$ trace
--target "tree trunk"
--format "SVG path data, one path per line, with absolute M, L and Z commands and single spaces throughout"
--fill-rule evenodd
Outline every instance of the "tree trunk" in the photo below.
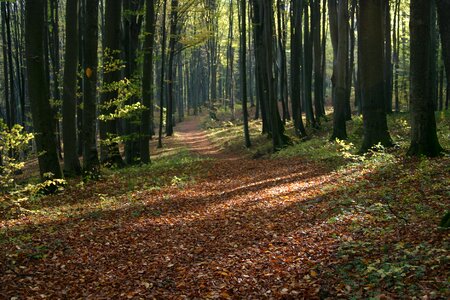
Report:
M 304 99 L 303 97 L 306 116 L 307 123 L 313 127 L 313 128 L 317 128 L 317 124 L 315 118 L 313 109 L 312 96 L 312 85 L 313 63 L 313 45 L 312 34 L 313 36 L 312 28 L 309 16 L 309 6 L 306 4 L 304 8 L 305 17 L 304 18 L 304 46 L 303 69 L 303 73 Z
M 63 120 L 63 133 L 64 155 L 64 172 L 66 176 L 81 175 L 81 167 L 77 150 L 77 131 L 76 122 L 77 84 L 78 62 L 78 17 L 79 5 L 78 0 L 67 0 L 66 5 L 66 44 L 64 66 L 63 104 L 62 108 Z
M 301 71 L 302 49 L 302 22 L 303 0 L 292 0 L 291 37 L 291 76 L 290 78 L 292 115 L 294 123 L 295 132 L 297 136 L 303 137 L 307 135 L 302 118 L 302 111 L 301 106 L 302 102 L 301 91 Z
M 85 5 L 85 12 L 83 18 L 84 22 L 83 47 L 84 64 L 83 65 L 83 75 L 84 79 L 83 88 L 83 112 L 82 116 L 83 120 L 82 129 L 83 153 L 83 166 L 84 172 L 96 175 L 99 171 L 99 167 L 98 152 L 96 142 L 96 115 L 98 64 L 98 1 L 94 1 L 86 0 Z
M 103 114 L 107 115 L 114 114 L 117 108 L 113 103 L 118 97 L 118 89 L 113 87 L 121 80 L 121 65 L 115 61 L 120 61 L 121 53 L 121 47 L 120 43 L 121 39 L 121 27 L 122 11 L 121 0 L 108 0 L 105 4 L 105 16 L 104 43 L 103 47 L 104 51 L 104 65 L 109 66 L 105 69 L 103 77 L 103 87 L 106 91 L 102 92 L 101 99 Z M 117 130 L 117 119 L 113 117 L 101 122 L 105 122 L 106 136 L 106 141 L 101 141 L 107 144 L 101 163 L 110 166 L 122 167 L 124 163 L 121 156 L 118 143 L 114 139 L 118 137 Z
M 438 156 L 441 152 L 442 148 L 439 143 L 436 131 L 436 125 L 433 100 L 431 97 L 432 82 L 430 80 L 431 63 L 429 59 L 431 51 L 431 39 L 432 17 L 432 5 L 429 1 L 417 0 L 411 0 L 411 17 L 410 22 L 411 44 L 411 62 L 410 66 L 411 78 L 411 98 L 410 102 L 411 114 L 411 144 L 407 154 L 412 155 Z
M 284 135 L 284 127 L 280 117 L 277 103 L 273 71 L 273 38 L 274 34 L 273 30 L 274 26 L 273 5 L 273 1 L 261 0 L 253 0 L 255 36 L 255 44 L 257 71 L 259 74 L 258 79 L 261 80 L 260 84 L 262 100 L 261 106 L 267 110 L 267 118 L 269 130 L 272 140 L 273 150 L 276 151 L 284 147 L 289 141 L 288 137 Z
M 168 95 L 167 104 L 166 127 L 166 136 L 173 136 L 174 101 L 173 91 L 174 83 L 174 60 L 177 41 L 178 29 L 178 0 L 172 0 L 171 5 L 170 31 L 169 48 L 168 78 L 167 83 L 167 89 Z
M 247 31 L 246 20 L 246 6 L 247 4 L 245 0 L 240 0 L 240 4 L 241 14 L 240 13 L 241 21 L 241 27 L 240 48 L 241 52 L 240 59 L 240 67 L 241 74 L 240 72 L 241 86 L 240 84 L 241 91 L 243 115 L 244 135 L 245 145 L 247 148 L 251 147 L 250 135 L 249 132 L 248 121 L 247 98 L 247 78 L 246 73 L 247 69 L 246 52 L 247 43 L 246 40 Z
M 314 0 L 312 12 L 313 41 L 314 55 L 314 103 L 316 120 L 319 124 L 321 118 L 324 117 L 323 110 L 323 79 L 322 56 L 321 31 L 321 27 L 320 0 Z
M 335 79 L 334 97 L 335 95 L 334 103 L 333 126 L 333 132 L 331 140 L 338 139 L 344 140 L 347 139 L 346 124 L 347 117 L 346 112 L 347 79 L 348 51 L 348 0 L 340 0 L 338 8 L 338 33 L 337 56 L 335 70 L 336 71 L 334 81 Z
M 447 83 L 447 89 L 450 85 L 450 0 L 436 0 L 438 17 L 439 21 L 439 27 L 441 39 L 443 58 L 445 67 Z M 447 100 L 448 98 L 448 89 L 447 91 Z
M 362 111 L 363 115 L 363 121 L 364 137 L 361 152 L 365 152 L 379 143 L 386 147 L 392 146 L 392 141 L 388 132 L 384 93 L 383 58 L 384 38 L 382 29 L 383 15 L 383 2 L 380 0 L 368 0 L 360 2 L 360 19 L 359 46 L 361 49 L 361 56 L 360 60 L 361 66 Z
M 167 37 L 166 30 L 166 16 L 167 0 L 163 0 L 163 14 L 161 28 L 162 32 L 161 47 L 161 58 L 160 81 L 160 109 L 159 131 L 158 138 L 158 148 L 163 148 L 162 141 L 163 120 L 164 116 L 163 112 L 164 100 L 164 88 L 165 64 L 166 48 L 165 50 Z
M 144 0 L 123 0 L 124 16 L 124 33 L 125 71 L 125 77 L 133 82 L 136 80 L 137 72 L 138 57 L 139 39 L 143 19 L 140 12 L 144 5 Z M 138 133 L 139 133 L 140 116 L 134 113 L 132 113 L 125 117 L 125 160 L 127 164 L 135 164 L 139 162 L 139 155 L 140 145 Z M 139 102 L 138 95 L 132 94 L 126 101 L 126 105 L 133 105 Z
M 392 54 L 391 33 L 392 35 L 391 26 L 391 16 L 390 11 L 391 9 L 389 0 L 384 0 L 384 13 L 385 19 L 384 23 L 385 37 L 385 56 L 384 75 L 385 89 L 386 113 L 392 113 L 392 73 L 393 69 L 392 62 Z
M 26 33 L 25 37 L 26 43 L 26 53 L 28 85 L 35 137 L 38 155 L 40 174 L 42 180 L 49 179 L 62 178 L 62 174 L 58 158 L 56 141 L 56 137 L 54 131 L 51 107 L 49 100 L 49 88 L 45 73 L 44 47 L 43 42 L 45 36 L 44 15 L 45 0 L 27 0 L 25 12 L 26 14 Z
M 153 53 L 155 29 L 155 0 L 146 0 L 145 21 L 145 32 L 143 49 L 144 57 L 143 67 L 142 88 L 143 105 L 147 108 L 142 114 L 141 121 L 141 131 L 140 154 L 141 163 L 147 164 L 150 163 L 150 148 L 149 144 L 151 136 L 151 125 L 153 122 L 152 106 L 153 108 Z

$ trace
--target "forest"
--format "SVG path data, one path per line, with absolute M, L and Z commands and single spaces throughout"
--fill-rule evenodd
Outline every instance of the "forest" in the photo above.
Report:
M 449 106 L 450 66 L 450 0 L 0 0 L 0 299 L 398 299 L 450 299 L 450 115 Z

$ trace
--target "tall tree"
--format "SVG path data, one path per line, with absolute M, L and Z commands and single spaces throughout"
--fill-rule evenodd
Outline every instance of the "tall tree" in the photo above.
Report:
M 168 97 L 167 102 L 166 128 L 166 136 L 173 136 L 173 125 L 174 115 L 173 117 L 174 110 L 174 72 L 174 61 L 176 46 L 178 39 L 178 0 L 172 0 L 171 3 L 170 29 L 169 50 L 168 72 L 167 85 L 167 93 Z
M 446 74 L 447 84 L 447 89 L 450 88 L 450 0 L 436 0 L 438 17 L 442 48 L 442 54 L 444 62 Z M 447 98 L 448 100 L 449 91 L 447 90 Z
M 438 156 L 442 150 L 437 135 L 433 100 L 431 96 L 432 82 L 429 80 L 431 64 L 429 57 L 432 50 L 431 45 L 432 11 L 432 5 L 430 1 L 420 0 L 411 0 L 410 8 L 411 14 L 410 24 L 411 44 L 410 43 L 411 59 L 410 69 L 411 75 L 411 97 L 410 101 L 411 117 L 411 144 L 407 154 L 412 155 Z
M 302 102 L 301 89 L 301 75 L 302 47 L 302 22 L 303 0 L 291 0 L 292 9 L 291 16 L 291 71 L 290 75 L 291 85 L 290 83 L 291 91 L 291 106 L 296 136 L 306 136 L 306 131 L 303 123 L 301 106 Z
M 104 59 L 105 69 L 103 77 L 103 90 L 101 97 L 102 105 L 105 115 L 114 115 L 117 106 L 113 104 L 118 96 L 118 90 L 115 86 L 121 79 L 121 66 L 120 62 L 121 52 L 120 48 L 121 34 L 121 30 L 122 8 L 121 4 L 122 0 L 108 0 L 105 4 L 105 18 L 104 41 Z M 123 166 L 124 164 L 119 149 L 118 143 L 114 140 L 117 136 L 117 118 L 113 117 L 111 118 L 107 117 L 106 121 L 106 141 L 101 141 L 107 145 L 104 157 L 102 157 L 102 163 L 114 166 Z
M 273 57 L 274 27 L 273 1 L 261 0 L 253 0 L 253 21 L 255 33 L 255 51 L 256 69 L 259 74 L 257 78 L 260 80 L 261 106 L 266 108 L 267 116 L 268 130 L 272 138 L 272 145 L 275 152 L 290 143 L 288 137 L 284 135 L 284 126 L 281 120 L 276 99 L 276 86 L 273 73 L 274 55 Z
M 347 139 L 346 124 L 347 117 L 346 116 L 346 107 L 347 103 L 346 99 L 347 91 L 347 79 L 348 51 L 348 26 L 349 28 L 348 19 L 348 0 L 340 0 L 338 6 L 338 27 L 337 56 L 335 64 L 335 68 L 334 79 L 335 83 L 334 88 L 334 103 L 333 126 L 333 133 L 331 139 Z
M 63 126 L 64 161 L 64 173 L 69 176 L 81 174 L 81 167 L 77 150 L 77 129 L 76 125 L 77 85 L 78 57 L 78 18 L 79 4 L 78 0 L 67 0 L 66 5 L 66 45 L 64 65 L 63 106 L 62 104 Z
M 240 75 L 241 85 L 240 83 L 242 101 L 243 111 L 244 135 L 245 145 L 248 149 L 251 145 L 248 122 L 247 97 L 247 77 L 246 73 L 247 69 L 246 50 L 247 45 L 246 38 L 247 34 L 246 17 L 246 6 L 247 4 L 245 0 L 240 0 L 240 7 L 241 11 L 240 15 L 241 23 L 240 49 Z
M 83 167 L 85 172 L 96 174 L 99 170 L 98 152 L 96 142 L 96 125 L 97 93 L 98 61 L 98 1 L 94 1 L 86 0 L 84 4 L 85 9 L 83 17 L 84 24 L 83 29 L 83 82 L 83 92 L 84 96 L 83 101 L 82 129 L 83 157 Z
M 144 0 L 123 0 L 124 20 L 123 29 L 124 33 L 123 42 L 125 58 L 125 77 L 131 80 L 132 82 L 137 80 L 138 74 L 138 52 L 140 44 L 139 36 L 140 34 L 143 21 L 141 10 L 144 5 Z M 140 122 L 139 114 L 131 114 L 125 118 L 125 131 L 126 135 L 125 144 L 125 160 L 127 164 L 134 164 L 139 162 L 139 152 L 140 148 L 138 135 Z M 126 105 L 134 105 L 139 102 L 138 95 L 132 94 L 126 101 Z
M 53 124 L 52 111 L 49 100 L 49 86 L 45 74 L 44 46 L 43 41 L 45 36 L 44 15 L 45 0 L 27 0 L 25 12 L 26 14 L 25 34 L 28 87 L 37 150 L 41 179 L 56 178 L 62 178 L 62 174 L 58 158 L 56 140 Z
M 160 80 L 159 86 L 160 90 L 160 99 L 159 104 L 160 116 L 159 125 L 158 144 L 158 148 L 162 148 L 162 139 L 163 123 L 164 115 L 163 111 L 164 101 L 164 88 L 165 64 L 166 54 L 165 52 L 167 35 L 166 28 L 167 0 L 163 0 L 163 6 L 162 8 L 163 12 L 161 28 L 162 33 L 161 46 L 161 57 Z
M 143 65 L 142 88 L 142 97 L 143 104 L 146 108 L 141 117 L 141 130 L 140 153 L 140 161 L 145 164 L 150 163 L 150 149 L 149 142 L 152 134 L 151 129 L 153 121 L 153 69 L 153 53 L 155 29 L 155 0 L 146 0 L 144 37 L 143 52 L 144 58 Z
M 319 124 L 321 118 L 324 117 L 323 110 L 323 77 L 322 58 L 321 27 L 321 20 L 320 7 L 321 9 L 320 1 L 322 0 L 314 0 L 312 3 L 312 16 L 311 14 L 312 22 L 313 41 L 314 55 L 314 104 L 316 120 Z
M 312 87 L 313 65 L 313 35 L 310 17 L 310 6 L 306 4 L 304 8 L 304 35 L 303 33 L 304 41 L 303 70 L 303 89 L 304 95 L 303 99 L 306 116 L 307 123 L 313 127 L 317 127 L 318 125 L 316 121 L 313 108 L 312 95 Z
M 369 0 L 360 2 L 360 20 L 359 45 L 361 53 L 360 64 L 361 62 L 361 81 L 363 121 L 364 137 L 361 152 L 365 152 L 379 143 L 387 147 L 392 145 L 392 141 L 388 132 L 384 93 L 383 58 L 384 39 L 382 27 L 384 6 L 382 0 Z

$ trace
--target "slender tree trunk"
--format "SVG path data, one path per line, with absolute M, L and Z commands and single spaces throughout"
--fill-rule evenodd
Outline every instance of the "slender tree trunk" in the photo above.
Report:
M 450 0 L 436 0 L 437 8 L 439 23 L 439 27 L 442 47 L 443 59 L 445 67 L 447 83 L 447 104 L 448 102 L 448 88 L 450 85 Z
M 167 0 L 163 0 L 163 15 L 161 27 L 162 32 L 161 47 L 161 58 L 160 81 L 160 114 L 159 127 L 158 144 L 158 148 L 163 148 L 162 142 L 163 120 L 164 116 L 163 112 L 164 102 L 164 93 L 165 63 L 165 59 L 166 55 L 165 51 L 167 35 L 166 32 L 166 18 L 167 10 L 166 12 L 167 4 Z
M 321 31 L 321 27 L 320 0 L 314 0 L 312 12 L 313 41 L 314 55 L 314 104 L 316 120 L 319 124 L 321 118 L 324 117 L 322 106 L 323 106 L 323 77 L 322 58 Z
M 105 18 L 104 41 L 104 64 L 108 66 L 105 70 L 103 76 L 103 91 L 101 95 L 101 99 L 104 115 L 114 115 L 117 108 L 113 103 L 118 97 L 118 89 L 113 87 L 121 80 L 121 67 L 115 61 L 120 61 L 121 53 L 121 34 L 122 6 L 121 4 L 122 0 L 108 0 L 105 4 Z M 117 129 L 117 119 L 113 117 L 105 120 L 106 140 L 102 142 L 107 145 L 104 157 L 101 162 L 110 166 L 123 167 L 124 163 L 120 154 L 118 142 L 114 141 L 118 136 Z
M 382 1 L 378 0 L 367 0 L 360 3 L 360 19 L 359 46 L 361 49 L 361 79 L 363 100 L 362 105 L 363 121 L 364 137 L 361 152 L 365 152 L 379 143 L 384 146 L 388 147 L 393 145 L 388 130 L 384 95 L 383 54 L 384 37 L 382 32 L 383 12 L 384 7 Z
M 94 1 L 86 0 L 85 5 L 85 12 L 83 17 L 84 23 L 83 46 L 83 54 L 84 58 L 83 73 L 84 81 L 83 85 L 84 91 L 82 116 L 83 120 L 82 129 L 83 153 L 83 168 L 86 173 L 91 173 L 95 175 L 99 172 L 99 167 L 98 152 L 96 142 L 96 130 L 97 88 L 98 66 L 98 2 Z
M 290 83 L 291 91 L 291 98 L 292 114 L 294 125 L 296 135 L 302 137 L 306 136 L 306 131 L 303 123 L 301 106 L 302 102 L 301 91 L 301 75 L 302 45 L 302 24 L 303 0 L 291 0 L 292 7 L 291 24 L 291 85 Z
M 312 37 L 313 35 L 310 17 L 309 11 L 310 11 L 309 5 L 306 4 L 304 8 L 304 15 L 305 13 L 304 22 L 304 49 L 303 66 L 303 70 L 304 98 L 303 97 L 307 123 L 316 129 L 318 126 L 315 119 L 312 100 L 312 87 L 313 65 L 313 41 Z
M 442 150 L 437 137 L 433 100 L 431 96 L 433 82 L 430 81 L 430 73 L 431 63 L 429 58 L 432 51 L 431 47 L 432 11 L 432 5 L 429 1 L 417 0 L 411 0 L 411 19 L 410 23 L 411 43 L 411 62 L 410 66 L 411 78 L 411 98 L 410 102 L 411 112 L 411 144 L 407 154 L 412 155 L 438 156 Z
M 66 44 L 64 66 L 63 104 L 62 108 L 63 120 L 63 133 L 64 155 L 64 172 L 66 176 L 81 175 L 81 167 L 77 150 L 77 129 L 76 124 L 77 82 L 78 60 L 78 17 L 79 5 L 78 0 L 67 0 L 66 5 Z
M 346 110 L 347 80 L 348 50 L 348 0 L 340 0 L 338 8 L 338 37 L 337 52 L 335 82 L 335 87 L 334 92 L 335 98 L 333 120 L 333 132 L 331 140 L 338 139 L 342 140 L 347 139 L 346 124 L 347 117 Z
M 391 13 L 390 15 L 391 8 L 389 0 L 384 0 L 384 11 L 385 19 L 384 23 L 385 35 L 385 67 L 384 72 L 385 92 L 386 110 L 387 114 L 392 113 L 392 74 L 393 70 L 392 61 L 392 49 L 391 36 L 392 32 L 391 27 Z
M 248 122 L 247 97 L 247 79 L 246 72 L 247 68 L 246 63 L 247 63 L 246 59 L 246 50 L 247 44 L 246 39 L 247 35 L 246 14 L 246 8 L 247 4 L 245 0 L 240 0 L 240 4 L 241 14 L 240 13 L 241 21 L 241 28 L 240 47 L 241 53 L 240 57 L 241 71 L 240 75 L 241 83 L 240 87 L 241 89 L 242 104 L 243 110 L 244 135 L 245 145 L 247 148 L 251 147 L 251 143 L 250 138 Z
M 177 41 L 178 21 L 178 0 L 172 0 L 171 5 L 170 31 L 169 48 L 168 78 L 167 83 L 167 89 L 168 95 L 167 104 L 166 127 L 166 135 L 171 136 L 173 135 L 174 101 L 174 97 L 173 93 L 175 76 L 174 75 L 174 60 Z
M 141 30 L 143 19 L 141 15 L 141 10 L 144 5 L 144 0 L 124 0 L 123 2 L 124 14 L 123 21 L 124 35 L 125 72 L 124 71 L 125 77 L 129 79 L 133 82 L 137 80 L 138 70 L 138 53 L 140 41 L 139 37 Z M 139 162 L 140 139 L 138 134 L 140 126 L 140 120 L 139 115 L 132 113 L 126 117 L 124 121 L 126 138 L 125 143 L 125 160 L 127 164 L 135 164 Z M 134 105 L 139 102 L 138 95 L 132 94 L 126 101 L 126 105 Z
M 140 159 L 142 163 L 146 164 L 150 163 L 150 148 L 149 144 L 151 136 L 151 125 L 153 122 L 153 116 L 152 112 L 153 102 L 153 53 L 155 29 L 155 0 L 146 0 L 145 18 L 144 43 L 143 47 L 144 59 L 143 67 L 142 88 L 143 104 L 147 109 L 142 113 L 141 120 L 141 131 L 140 154 Z
M 28 84 L 33 122 L 41 179 L 43 180 L 47 179 L 62 178 L 62 174 L 58 158 L 56 140 L 53 124 L 52 114 L 49 99 L 49 89 L 45 74 L 44 46 L 43 41 L 45 36 L 44 15 L 44 10 L 45 4 L 44 0 L 27 0 L 25 12 L 26 14 L 26 33 L 25 37 L 26 43 L 26 53 Z

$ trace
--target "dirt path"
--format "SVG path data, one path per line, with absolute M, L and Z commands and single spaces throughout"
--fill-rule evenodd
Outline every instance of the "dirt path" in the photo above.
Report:
M 198 128 L 198 118 L 178 125 L 176 137 L 164 141 L 171 148 L 184 146 L 201 155 L 217 158 L 199 165 L 200 170 L 207 176 L 183 187 L 172 186 L 158 190 L 139 190 L 116 196 L 116 201 L 124 201 L 124 206 L 87 213 L 76 218 L 64 217 L 57 221 L 28 224 L 16 229 L 33 237 L 19 250 L 14 248 L 4 249 L 7 257 L 0 260 L 12 266 L 0 268 L 0 292 L 7 300 L 12 297 L 25 298 L 144 299 L 243 299 L 316 297 L 322 288 L 317 274 L 321 265 L 331 257 L 336 239 L 331 237 L 336 228 L 327 223 L 326 202 L 323 194 L 317 186 L 332 180 L 327 170 L 298 160 L 256 160 L 235 158 L 223 154 L 208 141 L 205 133 Z M 99 201 L 95 195 L 91 200 L 79 201 Z M 112 182 L 108 189 L 115 189 Z
M 201 124 L 202 116 L 191 117 L 187 120 L 177 125 L 175 129 L 175 136 L 166 140 L 166 146 L 173 149 L 186 148 L 195 153 L 204 156 L 216 159 L 222 159 L 231 160 L 238 159 L 238 156 L 223 152 L 220 148 L 215 145 L 209 140 L 205 131 L 201 129 Z M 162 152 L 164 152 L 163 148 Z

